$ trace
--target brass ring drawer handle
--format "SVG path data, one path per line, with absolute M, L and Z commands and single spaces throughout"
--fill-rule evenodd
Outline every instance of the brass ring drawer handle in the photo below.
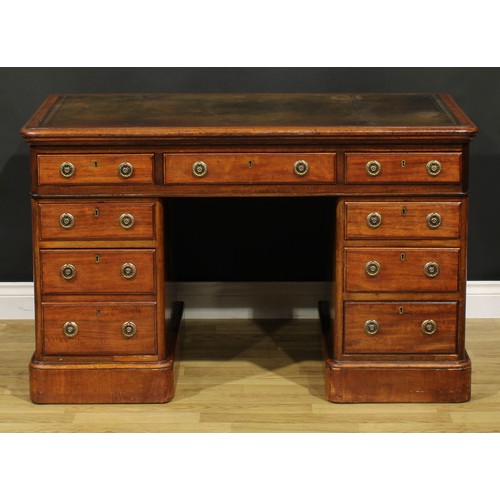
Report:
M 137 332 L 137 327 L 135 323 L 130 321 L 128 321 L 122 324 L 122 332 L 125 337 L 130 338 L 134 336 Z
M 73 227 L 75 222 L 74 216 L 72 214 L 68 213 L 64 213 L 60 215 L 59 219 L 59 223 L 61 227 L 65 229 L 69 229 Z
M 65 264 L 61 267 L 60 271 L 61 275 L 64 279 L 69 280 L 73 279 L 76 275 L 76 268 L 74 265 L 70 264 Z
M 439 213 L 429 213 L 426 219 L 427 223 L 427 224 L 430 229 L 436 229 L 440 226 L 442 222 L 442 218 Z
M 136 274 L 136 268 L 134 264 L 132 263 L 124 263 L 121 268 L 121 273 L 124 278 L 129 279 L 133 278 Z
M 367 334 L 372 335 L 376 335 L 379 331 L 380 327 L 379 323 L 375 320 L 372 319 L 365 322 L 364 326 L 364 330 Z
M 122 162 L 118 167 L 118 172 L 121 177 L 125 179 L 129 178 L 133 175 L 134 171 L 133 165 L 131 163 L 127 162 Z
M 295 162 L 294 167 L 294 173 L 299 176 L 303 176 L 307 174 L 309 167 L 308 163 L 304 160 L 299 160 Z
M 430 320 L 426 320 L 422 322 L 421 327 L 423 333 L 429 335 L 431 335 L 435 333 L 437 329 L 437 325 L 435 321 L 431 319 Z
M 68 178 L 72 177 L 75 173 L 76 169 L 74 165 L 70 162 L 64 162 L 60 165 L 59 169 L 60 173 L 63 177 Z
M 196 161 L 192 166 L 192 173 L 197 177 L 202 177 L 206 175 L 208 171 L 208 168 L 206 163 L 202 161 Z
M 375 261 L 370 261 L 366 263 L 365 268 L 366 274 L 371 277 L 374 277 L 378 275 L 381 269 L 381 267 L 380 263 L 374 260 Z
M 366 222 L 368 226 L 369 227 L 374 229 L 380 226 L 382 222 L 382 217 L 379 213 L 375 212 L 371 212 L 366 218 Z
M 427 277 L 432 278 L 436 277 L 439 274 L 440 270 L 439 264 L 435 262 L 429 262 L 425 264 L 424 269 L 424 273 Z
M 135 219 L 133 215 L 128 213 L 125 213 L 120 216 L 119 221 L 120 225 L 125 229 L 129 229 L 133 227 L 135 223 Z
M 63 326 L 63 334 L 70 338 L 76 336 L 78 332 L 78 327 L 77 323 L 71 321 L 67 321 Z
M 382 168 L 380 163 L 376 160 L 371 160 L 366 163 L 366 169 L 367 173 L 371 176 L 376 176 L 380 174 Z
M 442 167 L 441 163 L 437 160 L 432 160 L 427 163 L 426 168 L 428 175 L 432 176 L 436 176 L 440 174 Z

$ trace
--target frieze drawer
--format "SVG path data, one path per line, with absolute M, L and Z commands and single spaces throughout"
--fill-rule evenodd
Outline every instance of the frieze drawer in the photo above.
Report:
M 371 184 L 375 183 L 388 184 L 411 183 L 422 184 L 437 183 L 459 183 L 461 179 L 461 173 L 462 157 L 461 153 L 443 153 L 439 152 L 419 153 L 407 153 L 403 152 L 393 153 L 346 153 L 346 184 Z
M 303 153 L 284 154 L 264 153 L 226 154 L 201 153 L 197 154 L 164 154 L 164 179 L 166 184 L 189 184 L 193 183 L 204 184 L 272 183 L 335 183 L 335 163 L 336 155 L 332 153 Z
M 153 154 L 63 154 L 43 155 L 38 155 L 38 185 L 69 185 L 148 184 L 153 184 Z

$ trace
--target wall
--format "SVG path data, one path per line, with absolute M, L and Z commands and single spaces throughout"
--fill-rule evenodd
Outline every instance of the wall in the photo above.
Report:
M 0 68 L 0 282 L 32 281 L 28 148 L 18 131 L 48 94 L 70 92 L 387 92 L 447 92 L 453 96 L 480 129 L 472 144 L 470 162 L 470 212 L 468 280 L 500 280 L 500 233 L 497 229 L 500 210 L 500 127 L 497 120 L 500 115 L 500 69 L 493 68 L 40 68 Z M 176 215 L 173 231 L 178 237 L 175 249 L 177 279 L 181 281 L 237 281 L 262 280 L 319 281 L 330 277 L 322 264 L 327 258 L 330 243 L 321 229 L 331 216 L 327 200 L 304 200 L 300 207 L 293 206 L 286 200 L 266 200 L 269 217 L 255 219 L 252 200 L 200 200 L 193 204 L 174 199 L 170 208 Z M 207 234 L 217 235 L 207 244 Z M 258 228 L 260 238 L 253 237 Z

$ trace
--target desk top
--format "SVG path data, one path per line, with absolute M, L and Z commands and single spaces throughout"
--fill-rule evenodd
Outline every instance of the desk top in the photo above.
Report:
M 218 136 L 329 137 L 333 138 L 354 137 L 386 137 L 391 136 L 422 137 L 449 136 L 466 140 L 476 134 L 476 127 L 447 94 L 339 94 L 259 93 L 247 94 L 223 93 L 201 94 L 165 94 L 74 94 L 49 96 L 34 116 L 30 119 L 21 132 L 29 142 L 47 142 L 59 138 L 93 138 L 98 140 L 127 137 L 140 139 L 183 138 L 205 136 Z

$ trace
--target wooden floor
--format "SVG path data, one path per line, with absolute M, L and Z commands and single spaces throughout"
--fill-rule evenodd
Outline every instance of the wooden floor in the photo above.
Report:
M 158 405 L 34 405 L 29 400 L 27 365 L 33 350 L 34 327 L 32 321 L 0 321 L 0 432 L 298 432 L 500 432 L 500 320 L 486 319 L 467 321 L 468 351 L 473 363 L 472 401 L 461 404 L 333 404 L 325 401 L 318 323 L 314 321 L 235 320 L 213 321 L 185 321 L 182 360 L 180 364 L 176 396 L 171 403 Z

